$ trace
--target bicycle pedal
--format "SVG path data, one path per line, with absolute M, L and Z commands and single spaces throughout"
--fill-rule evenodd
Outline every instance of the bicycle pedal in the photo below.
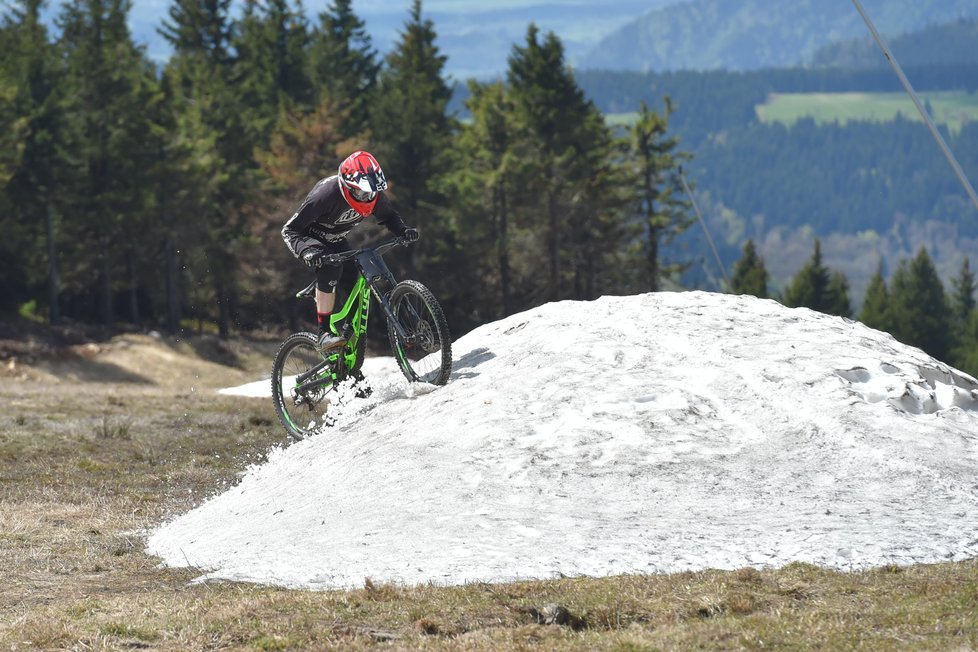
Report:
M 349 341 L 345 338 L 328 333 L 323 333 L 319 338 L 317 344 L 318 348 L 322 351 L 330 351 L 341 348 Z

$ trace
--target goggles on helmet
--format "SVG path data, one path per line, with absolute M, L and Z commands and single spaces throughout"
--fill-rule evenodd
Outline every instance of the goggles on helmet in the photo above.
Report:
M 357 185 L 351 184 L 347 184 L 347 187 L 351 195 L 356 201 L 363 202 L 372 202 L 377 195 L 377 191 L 368 190 L 364 190 Z M 366 185 L 367 181 L 362 181 L 360 182 Z

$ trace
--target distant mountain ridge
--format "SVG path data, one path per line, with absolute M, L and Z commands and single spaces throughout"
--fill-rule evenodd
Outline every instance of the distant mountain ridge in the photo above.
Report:
M 438 37 L 436 42 L 447 57 L 446 72 L 456 78 L 504 76 L 508 57 L 515 43 L 522 43 L 529 23 L 534 22 L 544 31 L 553 31 L 563 40 L 569 58 L 580 57 L 595 45 L 601 37 L 652 8 L 659 8 L 684 0 L 619 0 L 609 4 L 584 0 L 510 0 L 479 3 L 469 0 L 430 0 L 422 5 L 423 15 L 433 21 Z M 353 0 L 353 10 L 365 23 L 375 48 L 383 55 L 392 49 L 408 16 L 410 0 Z M 157 61 L 164 61 L 171 55 L 169 46 L 157 31 L 171 4 L 171 0 L 141 0 L 133 3 L 129 23 L 135 40 L 145 45 L 149 56 Z M 331 0 L 306 0 L 302 5 L 309 23 L 318 24 L 318 15 L 327 10 Z M 59 4 L 50 2 L 45 13 L 51 24 L 61 10 Z M 231 13 L 235 16 L 240 14 L 244 0 L 232 0 Z
M 607 36 L 578 64 L 582 68 L 646 71 L 650 70 L 709 69 L 751 70 L 766 67 L 782 67 L 798 63 L 830 43 L 866 35 L 865 25 L 850 0 L 797 0 L 774 2 L 770 0 L 693 0 L 688 2 L 650 11 Z M 864 5 L 879 30 L 887 35 L 908 33 L 938 23 L 946 23 L 964 18 L 978 18 L 978 4 L 973 0 L 865 0 Z
M 965 63 L 978 61 L 978 19 L 961 19 L 952 23 L 929 26 L 919 31 L 909 33 L 887 40 L 891 50 L 902 65 L 923 65 Z M 851 39 L 825 46 L 814 53 L 810 62 L 813 66 L 844 68 L 870 68 L 885 67 L 887 62 L 875 42 L 868 36 L 864 38 Z

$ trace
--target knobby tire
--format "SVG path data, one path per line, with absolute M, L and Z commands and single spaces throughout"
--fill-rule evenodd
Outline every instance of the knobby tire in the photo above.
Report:
M 391 348 L 402 372 L 409 381 L 443 385 L 447 383 L 452 365 L 451 339 L 447 323 L 442 308 L 429 289 L 417 281 L 407 280 L 397 284 L 389 295 L 389 302 L 393 314 L 409 337 L 415 336 L 415 342 L 402 342 L 393 324 L 388 322 L 388 334 Z
M 321 392 L 316 392 L 317 396 L 311 397 L 306 403 L 297 405 L 288 387 L 283 386 L 283 377 L 288 384 L 293 382 L 289 378 L 310 369 L 323 359 L 317 348 L 318 339 L 313 333 L 301 332 L 289 336 L 282 344 L 274 359 L 271 382 L 273 401 L 278 418 L 292 438 L 301 439 L 315 433 L 325 425 L 329 425 L 326 410 L 328 403 L 323 397 L 330 387 L 326 385 Z M 318 398 L 314 403 L 312 398 Z

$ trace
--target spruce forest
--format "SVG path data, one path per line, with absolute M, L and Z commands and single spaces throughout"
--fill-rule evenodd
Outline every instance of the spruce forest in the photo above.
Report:
M 267 326 L 297 328 L 305 315 L 291 295 L 309 281 L 309 272 L 292 257 L 279 236 L 282 226 L 318 179 L 334 174 L 341 159 L 358 148 L 376 154 L 391 184 L 390 193 L 406 222 L 422 231 L 419 245 L 391 260 L 397 274 L 410 272 L 433 287 L 458 334 L 484 322 L 550 300 L 657 289 L 666 270 L 654 246 L 681 226 L 681 202 L 673 192 L 675 164 L 683 157 L 668 134 L 666 117 L 647 109 L 626 138 L 615 137 L 595 105 L 585 98 L 565 63 L 561 40 L 529 26 L 524 43 L 512 49 L 505 82 L 469 86 L 471 120 L 464 125 L 447 110 L 453 91 L 444 77 L 435 28 L 415 1 L 394 50 L 381 59 L 348 0 L 337 0 L 313 20 L 288 1 L 248 2 L 238 20 L 230 18 L 229 1 L 174 0 L 160 29 L 173 48 L 173 56 L 159 70 L 133 42 L 125 24 L 130 3 L 124 0 L 74 0 L 57 17 L 58 38 L 53 40 L 40 19 L 44 1 L 23 0 L 5 15 L 0 33 L 3 153 L 1 202 L 3 311 L 38 314 L 50 320 L 161 326 L 170 332 L 213 325 L 221 335 Z M 385 233 L 365 228 L 354 232 L 355 245 Z
M 379 158 L 404 221 L 422 233 L 421 242 L 388 258 L 396 275 L 417 277 L 432 288 L 445 309 L 454 334 L 548 301 L 652 291 L 674 286 L 699 260 L 670 245 L 694 224 L 695 214 L 682 189 L 679 170 L 703 154 L 705 180 L 719 168 L 750 174 L 749 158 L 781 147 L 789 128 L 755 124 L 754 107 L 765 95 L 750 77 L 676 73 L 679 110 L 666 93 L 626 97 L 610 107 L 601 83 L 636 88 L 635 78 L 570 71 L 560 39 L 529 24 L 524 39 L 511 50 L 505 75 L 494 82 L 469 81 L 461 94 L 447 77 L 435 27 L 415 0 L 392 51 L 381 56 L 349 0 L 334 0 L 315 17 L 290 0 L 250 0 L 233 16 L 229 0 L 172 0 L 159 30 L 173 48 L 166 62 L 152 62 L 127 29 L 130 0 L 69 0 L 59 10 L 54 31 L 44 21 L 45 0 L 17 0 L 0 17 L 0 315 L 40 321 L 217 333 L 224 337 L 257 329 L 298 330 L 314 316 L 292 297 L 312 276 L 285 248 L 279 230 L 318 179 L 332 174 L 352 150 L 367 149 Z M 817 240 L 814 253 L 781 293 L 770 292 L 768 274 L 747 229 L 733 250 L 743 252 L 727 288 L 865 321 L 972 373 L 978 372 L 978 317 L 974 305 L 974 279 L 966 260 L 950 291 L 945 291 L 926 250 L 899 265 L 887 284 L 882 267 L 870 284 L 859 315 L 846 277 L 825 267 Z M 700 106 L 711 134 L 733 119 L 751 126 L 725 137 L 744 144 L 740 155 L 712 147 L 716 139 L 691 132 L 687 107 Z M 786 181 L 770 178 L 741 182 L 744 204 L 769 196 Z M 731 95 L 723 102 L 696 102 L 697 85 L 707 84 L 712 98 L 732 78 Z M 367 227 L 353 233 L 353 246 L 384 238 L 382 229 Z M 604 112 L 634 112 L 625 128 L 610 127 Z M 909 188 L 892 195 L 890 206 L 919 197 Z M 839 132 L 840 152 L 859 143 Z M 825 210 L 825 222 L 837 218 L 841 210 Z

